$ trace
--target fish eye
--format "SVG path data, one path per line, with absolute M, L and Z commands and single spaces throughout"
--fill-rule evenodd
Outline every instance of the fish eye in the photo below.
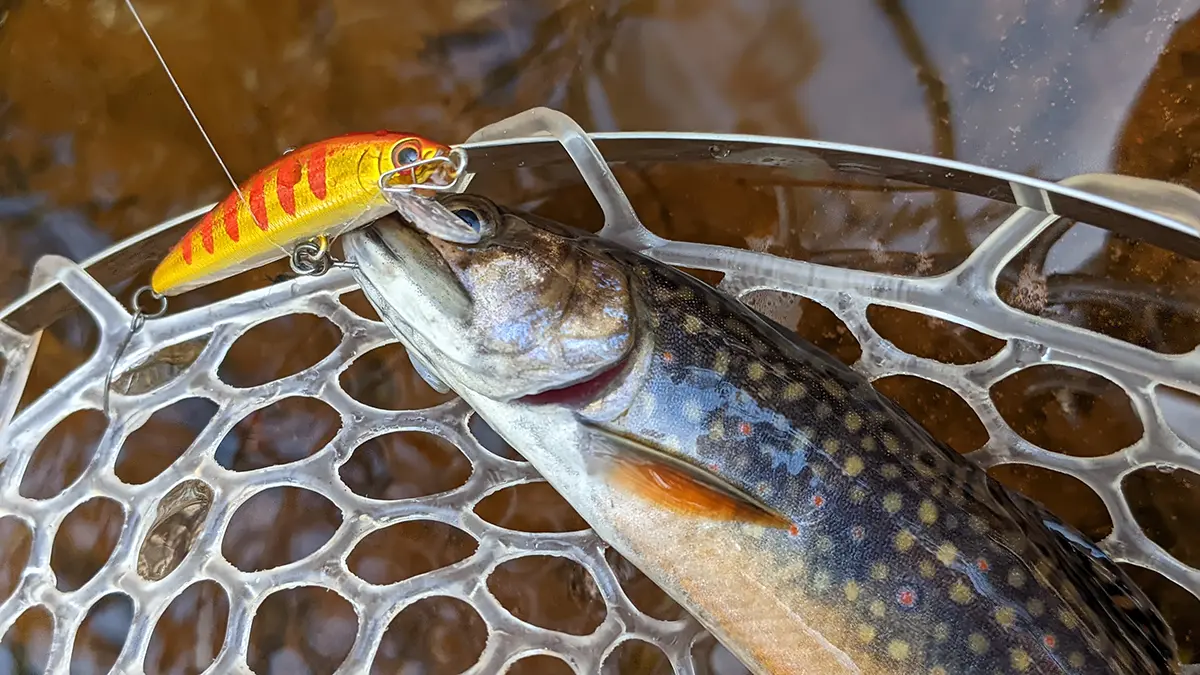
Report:
M 454 215 L 466 223 L 476 232 L 480 232 L 482 228 L 482 224 L 479 214 L 472 209 L 463 207 L 452 211 Z

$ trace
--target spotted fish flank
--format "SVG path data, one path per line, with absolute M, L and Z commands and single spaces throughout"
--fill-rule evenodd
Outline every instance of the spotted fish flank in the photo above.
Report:
M 366 294 L 405 345 L 436 364 L 445 381 L 548 479 L 604 539 L 680 602 L 756 673 L 880 675 L 1002 673 L 1161 675 L 1180 672 L 1174 639 L 1159 613 L 1113 561 L 1037 504 L 1003 488 L 984 471 L 938 441 L 851 369 L 795 335 L 689 275 L 609 242 L 539 218 L 504 211 L 477 196 L 444 197 L 450 208 L 496 214 L 493 239 L 470 247 L 438 241 L 393 224 L 349 238 Z

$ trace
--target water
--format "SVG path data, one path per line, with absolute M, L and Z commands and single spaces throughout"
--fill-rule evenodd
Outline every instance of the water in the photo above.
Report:
M 462 0 L 452 3 L 314 0 L 286 5 L 215 0 L 201 4 L 141 0 L 143 18 L 233 175 L 241 180 L 288 148 L 354 129 L 403 128 L 458 143 L 476 128 L 534 105 L 556 106 L 592 130 L 682 130 L 803 136 L 933 154 L 1054 179 L 1089 171 L 1116 171 L 1200 187 L 1198 94 L 1191 91 L 1200 74 L 1200 0 L 1087 0 L 952 2 L 725 0 L 538 1 Z M 33 261 L 48 252 L 81 259 L 173 215 L 223 197 L 231 188 L 120 0 L 0 0 L 0 303 L 23 292 Z M 644 221 L 658 233 L 864 268 L 935 272 L 954 264 L 1004 215 L 973 201 L 926 194 L 864 193 L 795 186 L 746 187 L 735 176 L 685 168 L 619 174 Z M 1080 227 L 1071 231 L 1082 252 L 1044 251 L 1008 275 L 1019 307 L 1094 328 L 1157 350 L 1179 353 L 1195 347 L 1198 264 Z M 1138 429 L 1121 394 L 1077 374 L 1032 373 L 992 392 L 1016 430 L 1055 451 L 1090 456 L 1112 452 Z M 1186 563 L 1200 564 L 1185 524 L 1200 517 L 1200 476 L 1141 472 L 1125 486 L 1139 520 L 1153 538 Z M 323 357 L 337 340 L 325 330 L 278 326 L 237 347 L 225 364 L 235 379 L 293 373 Z M 393 473 L 441 482 L 461 467 L 461 457 L 418 439 L 397 439 L 350 463 L 378 491 Z M 254 664 L 309 662 L 318 672 L 344 632 L 308 641 L 295 605 L 321 607 L 322 600 L 297 597 L 295 603 L 270 608 Z M 379 354 L 378 366 L 345 373 L 342 383 L 355 397 L 380 407 L 418 407 L 438 398 L 412 372 L 401 354 Z M 997 470 L 998 477 L 1046 502 L 1093 537 L 1106 535 L 1107 513 L 1085 486 L 1048 472 Z M 252 467 L 281 463 L 280 455 L 312 450 L 290 425 L 254 418 L 231 430 L 224 446 L 232 461 Z M 45 335 L 30 388 L 44 388 L 85 357 L 96 343 L 93 326 L 69 316 Z M 944 415 L 945 396 L 901 381 L 883 387 L 956 448 L 969 452 L 975 434 L 968 415 Z M 1196 660 L 1200 602 L 1150 572 L 1137 576 L 1175 625 L 1188 658 Z M 538 184 L 512 193 L 548 214 L 596 226 L 598 213 L 577 188 Z M 816 305 L 792 303 L 787 316 L 809 339 L 853 359 L 853 339 Z M 580 618 L 588 602 L 577 581 L 567 573 L 522 587 L 531 612 L 576 601 Z M 182 622 L 156 647 L 160 665 L 190 663 L 214 650 L 195 624 Z M 180 416 L 155 421 L 160 434 L 131 438 L 128 457 L 184 446 L 204 422 Z M 964 349 L 961 330 L 930 331 L 915 319 L 888 319 L 896 335 L 924 335 L 925 348 L 946 353 Z M 31 616 L 6 636 L 0 667 L 46 641 L 45 624 Z M 283 268 L 252 272 L 180 299 L 181 308 L 267 283 Z M 429 650 L 394 650 L 388 668 L 418 663 L 452 671 L 454 649 L 432 641 Z M 97 618 L 79 667 L 115 656 L 111 611 Z M 85 446 L 96 430 L 85 421 L 55 432 L 67 435 L 43 458 L 47 467 L 77 463 L 53 450 Z M 273 526 L 279 541 L 302 540 L 316 527 L 304 513 L 288 513 L 286 498 Z M 465 621 L 452 609 L 425 608 L 424 641 Z M 429 554 L 410 542 L 374 551 L 412 568 Z M 94 535 L 70 543 L 81 557 L 93 538 L 97 567 L 108 556 L 99 520 Z M 516 495 L 505 512 L 546 511 L 548 496 Z M 211 613 L 217 595 L 194 593 L 181 600 Z M 546 528 L 574 521 L 568 507 L 559 505 Z M 1078 291 L 1098 279 L 1121 282 L 1084 297 Z M 1140 308 L 1148 294 L 1171 299 L 1168 307 Z M 263 428 L 285 428 L 287 439 L 263 437 Z M 624 672 L 655 672 L 646 663 Z M 18 536 L 0 546 L 26 545 Z

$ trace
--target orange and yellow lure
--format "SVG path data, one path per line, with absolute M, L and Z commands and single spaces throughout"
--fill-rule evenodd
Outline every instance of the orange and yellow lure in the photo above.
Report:
M 407 133 L 381 131 L 345 135 L 317 142 L 290 152 L 258 172 L 216 206 L 172 248 L 151 275 L 151 291 L 160 296 L 176 295 L 287 256 L 289 246 L 320 236 L 332 237 L 369 223 L 394 210 L 379 186 L 384 177 L 388 186 L 449 184 L 456 178 L 454 161 L 428 161 L 451 156 L 451 147 Z

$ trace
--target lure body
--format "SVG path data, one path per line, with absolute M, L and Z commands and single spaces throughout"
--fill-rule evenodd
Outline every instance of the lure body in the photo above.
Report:
M 151 289 L 163 296 L 176 295 L 287 256 L 293 244 L 321 235 L 333 237 L 379 218 L 392 210 L 378 184 L 384 173 L 417 161 L 450 156 L 450 147 L 408 133 L 384 132 L 350 134 L 320 141 L 287 153 L 251 177 L 203 217 L 169 252 L 152 274 Z M 453 162 L 434 162 L 392 175 L 389 185 L 410 185 L 446 177 Z

